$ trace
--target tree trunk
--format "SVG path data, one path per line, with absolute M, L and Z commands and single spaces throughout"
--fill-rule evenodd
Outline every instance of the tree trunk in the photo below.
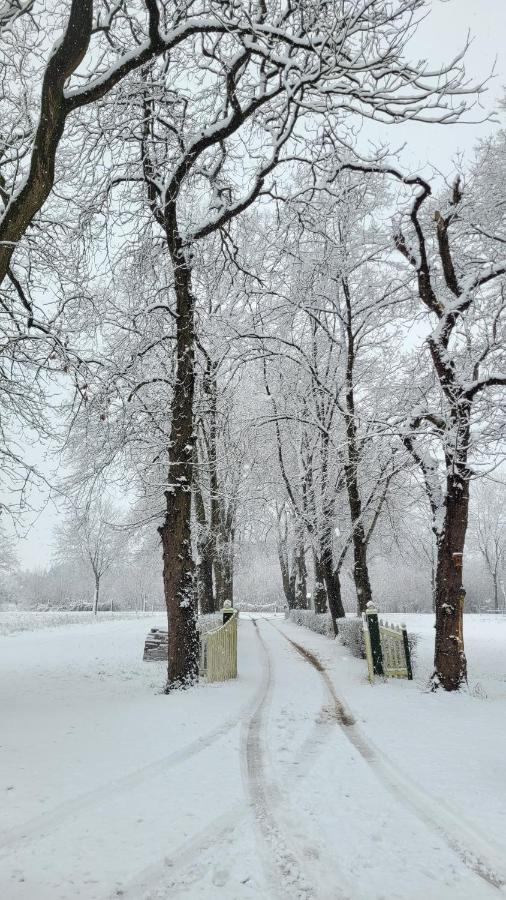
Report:
M 202 494 L 198 480 L 194 476 L 194 495 L 195 513 L 198 526 L 198 534 L 197 545 L 199 560 L 196 574 L 198 603 L 201 614 L 209 614 L 215 612 L 216 606 L 213 588 L 213 558 L 214 544 L 212 536 L 209 531 Z
M 294 609 L 296 604 L 295 591 L 295 574 L 290 568 L 290 564 L 288 546 L 288 527 L 286 509 L 284 506 L 278 511 L 277 544 L 278 556 L 280 567 L 284 595 L 289 609 Z
M 307 571 L 303 543 L 301 542 L 294 552 L 294 566 L 295 582 L 294 586 L 295 594 L 295 605 L 297 609 L 308 609 L 307 586 Z
M 234 530 L 229 528 L 222 521 L 216 543 L 216 553 L 214 561 L 214 568 L 216 580 L 216 598 L 217 608 L 221 609 L 225 601 L 229 600 L 233 606 L 233 580 Z
M 340 580 L 338 568 L 334 570 L 331 545 L 324 547 L 321 556 L 321 563 L 327 594 L 328 607 L 331 614 L 332 622 L 335 634 L 339 633 L 336 623 L 336 619 L 345 617 L 345 612 L 342 600 Z
M 231 529 L 229 532 L 228 540 L 224 582 L 225 588 L 225 600 L 229 600 L 232 606 L 234 602 L 234 559 L 235 537 L 235 529 Z
M 504 582 L 502 579 L 498 579 L 498 583 L 499 583 L 501 589 L 502 599 L 502 608 L 506 610 L 506 592 Z
M 444 522 L 442 532 L 439 538 L 436 577 L 436 634 L 433 682 L 434 687 L 442 686 L 447 691 L 458 690 L 467 678 L 467 664 L 464 650 L 463 629 L 463 614 L 465 593 L 462 579 L 463 572 L 462 565 L 468 518 L 469 490 L 468 478 L 453 476 L 448 477 Z
M 93 614 L 96 615 L 98 614 L 99 597 L 100 585 L 100 575 L 95 574 L 95 586 L 94 593 L 93 610 Z
M 354 558 L 353 573 L 357 596 L 358 614 L 365 612 L 368 603 L 373 601 L 367 563 L 367 545 L 362 514 L 362 505 L 358 477 L 358 468 L 360 460 L 360 452 L 357 438 L 354 385 L 355 343 L 350 292 L 347 280 L 343 278 L 342 283 L 346 306 L 346 350 L 347 356 L 345 390 L 347 452 L 348 460 L 344 470 L 351 518 Z
M 233 570 L 234 538 L 233 517 L 220 489 L 218 466 L 218 386 L 215 363 L 208 357 L 203 382 L 203 388 L 208 401 L 206 417 L 208 421 L 208 439 L 207 444 L 210 484 L 210 532 L 214 545 L 212 553 L 215 587 L 215 608 L 220 610 L 227 599 L 233 606 Z
M 372 591 L 369 577 L 367 561 L 367 545 L 362 514 L 362 507 L 358 483 L 357 470 L 357 459 L 355 435 L 351 436 L 348 433 L 348 449 L 349 463 L 345 467 L 345 478 L 348 496 L 352 529 L 352 538 L 354 561 L 353 574 L 357 597 L 357 610 L 359 614 L 365 611 L 368 603 L 372 601 Z M 354 431 L 354 422 L 349 429 Z
M 290 610 L 295 608 L 295 601 L 294 578 L 292 582 L 290 570 L 287 546 L 285 541 L 279 536 L 278 543 L 278 556 L 280 567 L 284 595 Z
M 327 612 L 327 596 L 322 562 L 320 557 L 313 551 L 313 560 L 315 583 L 313 599 L 315 613 L 319 614 L 323 614 Z
M 357 610 L 360 614 L 365 611 L 369 602 L 372 602 L 372 590 L 369 577 L 367 561 L 367 550 L 363 528 L 361 525 L 354 534 L 353 549 L 354 547 L 354 568 L 353 572 L 357 596 Z
M 494 607 L 495 613 L 499 613 L 499 603 L 498 584 L 498 580 L 497 571 L 494 571 L 492 576 L 493 580 L 494 598 Z
M 326 591 L 328 606 L 331 616 L 334 632 L 337 636 L 338 630 L 336 620 L 345 616 L 342 600 L 340 580 L 340 564 L 334 569 L 333 550 L 333 524 L 335 517 L 335 506 L 333 497 L 328 494 L 328 469 L 329 435 L 325 430 L 323 436 L 322 489 L 324 499 L 324 524 L 320 534 L 320 559 L 321 569 Z
M 184 259 L 183 252 L 174 235 L 175 225 L 173 230 L 168 229 L 174 271 L 177 312 L 176 376 L 174 385 L 169 448 L 169 484 L 166 493 L 166 511 L 164 523 L 160 529 L 163 551 L 163 579 L 168 621 L 168 661 L 167 692 L 175 688 L 190 686 L 198 678 L 198 655 L 199 643 L 197 629 L 191 535 L 192 462 L 194 439 L 193 421 L 195 336 L 194 331 L 194 300 L 191 287 L 191 272 Z
M 210 614 L 216 612 L 216 604 L 213 589 L 213 578 L 212 569 L 213 571 L 212 557 L 208 554 L 207 547 L 201 547 L 199 551 L 199 561 L 197 569 L 197 591 L 200 611 L 202 615 Z

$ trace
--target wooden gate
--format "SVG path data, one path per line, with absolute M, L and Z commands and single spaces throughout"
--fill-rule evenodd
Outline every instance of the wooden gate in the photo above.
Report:
M 396 626 L 378 619 L 377 609 L 372 605 L 362 615 L 369 680 L 373 683 L 375 675 L 391 677 L 412 679 L 412 671 L 408 636 L 405 624 Z
M 237 677 L 237 633 L 238 615 L 236 611 L 225 624 L 218 628 L 201 635 L 200 644 L 199 675 L 206 677 L 207 683 L 223 681 Z

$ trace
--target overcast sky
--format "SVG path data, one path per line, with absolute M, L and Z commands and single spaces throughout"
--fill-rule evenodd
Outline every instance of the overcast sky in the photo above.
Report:
M 482 108 L 477 108 L 470 113 L 469 118 L 478 120 L 497 107 L 497 100 L 504 95 L 506 86 L 506 0 L 433 0 L 433 11 L 422 25 L 413 41 L 410 54 L 412 59 L 427 58 L 433 66 L 446 62 L 461 49 L 470 33 L 474 40 L 467 54 L 466 70 L 470 79 L 477 84 L 487 78 L 495 64 L 495 75 L 481 99 Z M 472 123 L 450 126 L 436 126 L 413 124 L 381 128 L 375 133 L 373 138 L 387 141 L 393 149 L 405 144 L 401 157 L 403 166 L 413 171 L 422 169 L 426 175 L 431 173 L 431 165 L 446 175 L 451 175 L 452 163 L 458 153 L 464 153 L 464 161 L 470 161 L 475 143 L 498 128 L 497 124 L 476 121 Z M 52 533 L 57 517 L 53 506 L 49 505 L 40 515 L 26 538 L 18 542 L 18 554 L 22 565 L 26 567 L 43 566 L 50 562 L 52 546 Z M 40 454 L 33 460 L 40 463 Z M 503 114 L 501 125 L 506 125 Z
M 475 122 L 447 126 L 412 123 L 381 128 L 381 133 L 392 148 L 407 144 L 402 153 L 402 163 L 413 170 L 423 168 L 428 175 L 432 165 L 445 174 L 450 174 L 453 161 L 459 152 L 464 154 L 464 160 L 470 160 L 476 142 L 497 129 L 497 123 L 478 121 L 497 108 L 497 102 L 506 93 L 506 54 L 505 45 L 506 23 L 506 0 L 433 0 L 432 12 L 421 25 L 411 44 L 411 59 L 425 58 L 434 66 L 447 62 L 464 47 L 469 34 L 473 40 L 467 52 L 465 65 L 468 78 L 474 84 L 479 84 L 488 78 L 494 68 L 493 75 L 479 101 L 479 106 L 469 112 L 466 118 Z M 502 113 L 501 123 L 504 128 L 505 118 Z

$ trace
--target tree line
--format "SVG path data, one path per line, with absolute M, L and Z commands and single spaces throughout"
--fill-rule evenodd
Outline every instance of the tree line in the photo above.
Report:
M 0 14 L 2 141 L 0 148 L 0 319 L 2 332 L 0 375 L 2 477 L 6 491 L 5 511 L 15 513 L 38 473 L 20 446 L 20 434 L 58 440 L 70 468 L 64 489 L 78 508 L 90 509 L 111 485 L 130 500 L 132 524 L 159 531 L 169 629 L 168 690 L 193 683 L 198 671 L 197 608 L 208 611 L 232 596 L 236 543 L 266 532 L 276 543 L 284 592 L 290 605 L 305 605 L 311 577 L 315 609 L 342 616 L 342 574 L 349 561 L 360 612 L 372 599 L 370 553 L 397 540 L 400 532 L 422 537 L 432 562 L 436 634 L 433 686 L 456 691 L 467 678 L 463 634 L 465 544 L 471 486 L 477 478 L 500 479 L 504 401 L 504 132 L 479 147 L 474 165 L 447 183 L 404 172 L 385 148 L 365 157 L 355 136 L 364 120 L 392 124 L 404 120 L 448 126 L 462 120 L 483 86 L 468 83 L 460 56 L 439 66 L 409 62 L 408 41 L 430 5 L 423 0 L 332 0 L 292 4 L 274 0 L 172 4 L 158 0 L 128 3 L 8 0 Z M 70 541 L 85 547 L 87 539 L 82 521 Z

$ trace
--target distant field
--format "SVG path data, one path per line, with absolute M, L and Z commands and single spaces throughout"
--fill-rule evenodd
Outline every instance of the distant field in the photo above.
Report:
M 73 625 L 85 625 L 108 620 L 112 621 L 118 620 L 160 617 L 160 625 L 165 623 L 165 611 L 163 610 L 153 612 L 149 611 L 144 612 L 136 611 L 100 612 L 95 616 L 90 612 L 75 612 L 57 611 L 57 612 L 13 610 L 0 611 L 0 635 L 6 635 L 20 632 L 29 631 Z

